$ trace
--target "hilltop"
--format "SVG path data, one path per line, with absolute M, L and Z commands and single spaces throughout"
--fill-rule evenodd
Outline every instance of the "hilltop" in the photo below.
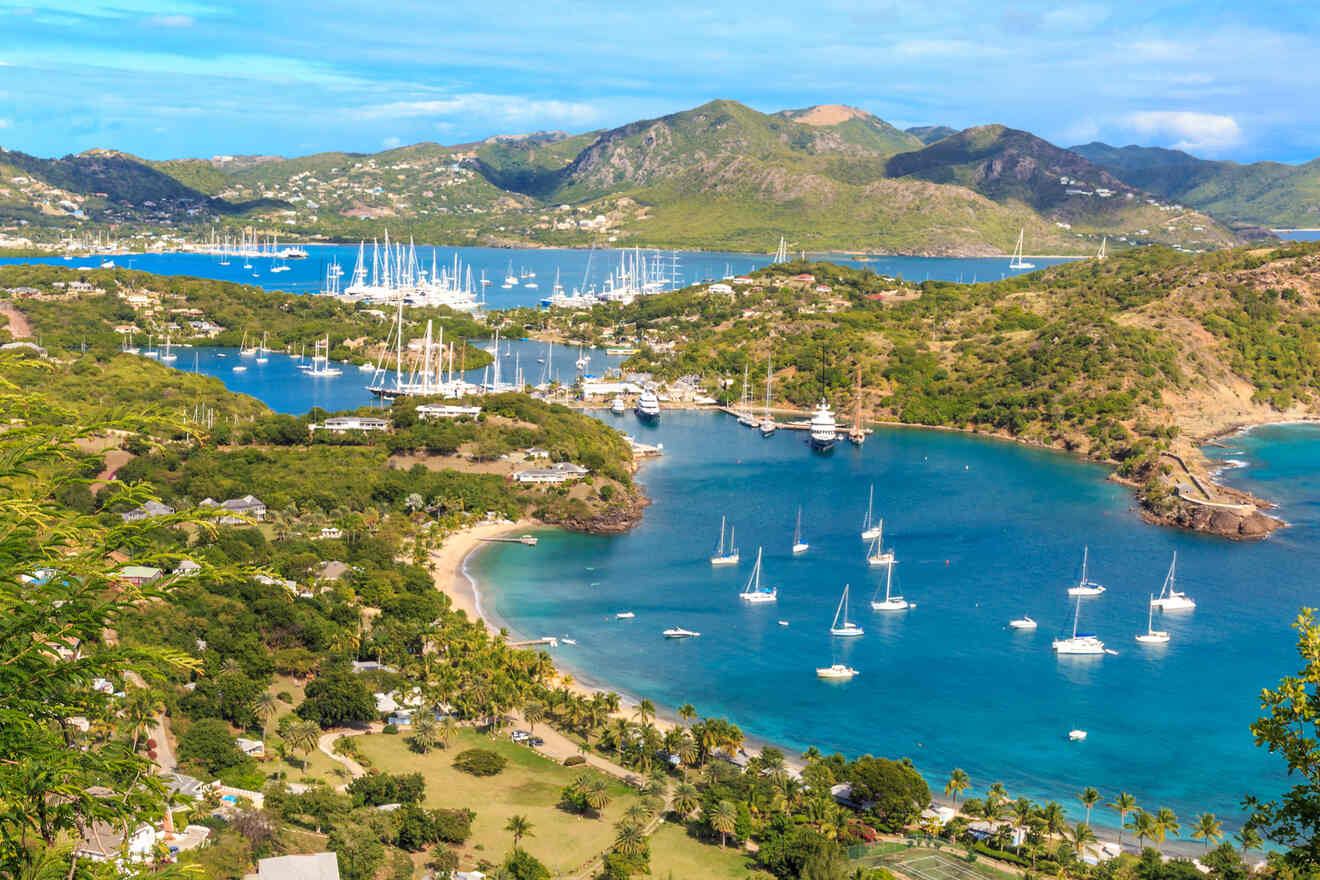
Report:
M 1194 251 L 1236 243 L 1236 235 L 1206 214 L 1178 208 L 1083 157 L 1024 132 L 996 125 L 957 131 L 937 126 L 904 131 L 864 110 L 835 103 L 765 114 L 734 101 L 718 100 L 691 109 L 598 132 L 500 135 L 461 145 L 420 143 L 371 154 L 329 152 L 297 157 L 222 156 L 151 161 L 103 150 L 49 161 L 16 153 L 0 154 L 0 216 L 36 240 L 84 236 L 105 222 L 166 243 L 208 233 L 214 225 L 257 225 L 288 238 L 351 240 L 378 236 L 385 225 L 424 240 L 460 244 L 581 246 L 595 243 L 766 251 L 783 236 L 793 251 L 849 250 L 932 255 L 992 255 L 1006 253 L 1024 228 L 1031 253 L 1092 254 L 1105 236 L 1115 246 L 1161 243 Z

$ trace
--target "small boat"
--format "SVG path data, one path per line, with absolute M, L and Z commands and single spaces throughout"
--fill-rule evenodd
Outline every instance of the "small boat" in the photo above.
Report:
M 797 518 L 792 549 L 792 554 L 797 555 L 805 552 L 809 549 L 809 545 L 802 540 L 801 531 L 801 507 L 799 506 L 797 514 Z
M 257 352 L 256 363 L 260 364 L 264 364 L 268 362 L 267 334 L 264 330 L 261 344 Z
M 115 268 L 115 264 L 113 260 L 108 259 L 101 262 L 100 268 L 105 269 Z
M 577 646 L 577 641 L 573 639 L 565 637 L 565 638 L 560 639 L 561 643 L 571 646 Z
M 589 366 L 590 361 L 584 354 L 582 344 L 579 347 L 579 355 L 575 362 L 575 367 L 580 371 Z
M 1055 639 L 1052 643 L 1052 649 L 1057 654 L 1082 655 L 1099 655 L 1105 653 L 1104 643 L 1093 634 L 1079 634 L 1077 630 L 1080 607 L 1080 595 L 1076 600 L 1074 622 L 1071 638 Z
M 777 425 L 770 411 L 771 397 L 771 388 L 773 373 L 771 360 L 768 356 L 767 363 L 766 398 L 764 414 L 759 424 L 759 431 L 763 437 L 769 437 L 777 431 Z
M 366 362 L 359 365 L 358 369 L 363 372 L 375 372 L 375 366 L 368 362 Z
M 722 516 L 720 539 L 716 552 L 710 558 L 710 563 L 715 566 L 732 565 L 737 565 L 740 559 L 739 552 L 734 541 L 734 530 L 729 528 L 729 540 L 727 549 L 725 543 L 725 530 L 726 518 Z
M 242 373 L 247 371 L 247 367 L 240 364 L 232 367 L 231 371 L 237 373 Z
M 1184 593 L 1175 589 L 1176 552 L 1175 552 L 1160 595 L 1151 599 L 1151 606 L 1162 611 L 1185 610 L 1194 610 L 1197 604 Z
M 873 522 L 873 503 L 874 487 L 872 483 L 869 491 L 867 512 L 864 518 L 863 525 L 861 532 L 861 539 L 867 541 L 872 541 L 879 538 L 882 534 L 882 522 Z
M 885 591 L 885 597 L 883 601 L 878 601 L 874 596 L 870 604 L 873 611 L 881 611 L 885 612 L 906 610 L 910 607 L 908 602 L 900 595 L 893 595 L 891 591 L 892 575 L 894 566 L 890 564 L 887 568 Z
M 623 415 L 626 411 L 626 405 L 622 397 L 623 396 L 616 396 L 611 403 L 610 410 L 613 415 Z
M 1087 736 L 1087 731 L 1079 729 L 1074 729 L 1069 731 L 1068 738 L 1071 741 L 1077 742 L 1086 740 Z
M 777 620 L 777 624 L 782 627 L 787 627 L 790 625 L 788 620 Z
M 1037 628 L 1037 622 L 1029 616 L 1025 615 L 1021 618 L 1012 620 L 1008 623 L 1010 628 L 1022 630 L 1033 630 Z
M 1157 631 L 1153 630 L 1153 613 L 1155 606 L 1155 597 L 1151 595 L 1148 610 L 1148 628 L 1146 633 L 1142 634 L 1138 634 L 1135 638 L 1139 643 L 1148 644 L 1166 644 L 1171 640 L 1167 631 Z
M 833 680 L 848 680 L 857 675 L 859 671 L 844 664 L 832 664 L 831 666 L 816 669 L 817 676 L 822 679 Z
M 762 554 L 762 548 L 758 547 L 757 558 L 750 578 L 743 590 L 739 595 L 745 601 L 756 604 L 773 602 L 777 601 L 777 588 L 762 586 L 760 581 Z
M 1106 588 L 1098 583 L 1088 580 L 1087 576 L 1088 556 L 1088 548 L 1084 547 L 1083 565 L 1081 579 L 1077 585 L 1068 589 L 1067 594 L 1074 597 L 1090 597 L 1097 596 L 1105 592 Z
M 679 627 L 673 627 L 663 631 L 663 636 L 668 639 L 683 639 L 699 637 L 701 633 L 692 631 Z
M 631 619 L 635 618 L 635 613 L 629 611 L 627 612 L 620 612 L 616 614 L 616 618 L 621 620 L 626 619 Z
M 866 560 L 869 566 L 873 566 L 892 565 L 895 561 L 895 556 L 892 551 L 886 552 L 881 548 L 881 536 L 877 535 L 873 540 L 867 552 Z M 878 528 L 882 530 L 883 520 L 879 520 L 880 524 Z
M 855 637 L 863 635 L 864 631 L 860 626 L 848 620 L 848 609 L 849 585 L 846 584 L 830 628 L 830 635 L 841 637 Z

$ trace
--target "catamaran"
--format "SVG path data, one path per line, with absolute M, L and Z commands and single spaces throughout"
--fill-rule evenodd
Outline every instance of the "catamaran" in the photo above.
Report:
M 753 603 L 765 603 L 777 601 L 777 587 L 762 586 L 760 582 L 762 549 L 758 547 L 757 558 L 750 578 L 740 595 L 741 599 Z
M 1078 633 L 1077 628 L 1080 609 L 1080 596 L 1076 599 L 1074 621 L 1071 637 L 1053 640 L 1052 647 L 1056 654 L 1083 655 L 1099 655 L 1105 653 L 1104 643 L 1093 634 Z
M 1160 595 L 1152 598 L 1151 603 L 1152 608 L 1158 608 L 1163 611 L 1184 610 L 1191 610 L 1196 607 L 1196 603 L 1184 593 L 1177 591 L 1175 585 L 1176 551 L 1175 552 Z
M 797 555 L 806 552 L 809 547 L 807 543 L 802 540 L 801 529 L 801 507 L 799 506 L 798 510 L 793 543 L 792 548 L 792 554 Z
M 883 601 L 879 601 L 874 596 L 870 604 L 873 611 L 898 611 L 907 610 L 911 605 L 900 595 L 893 595 L 891 591 L 893 567 L 891 563 L 887 568 L 885 588 L 885 597 Z
M 839 664 L 835 663 L 828 667 L 817 668 L 816 673 L 819 678 L 830 680 L 848 680 L 857 675 L 859 671 L 844 664 Z
M 1097 596 L 1105 592 L 1106 588 L 1098 583 L 1088 580 L 1087 576 L 1088 554 L 1089 548 L 1084 547 L 1083 564 L 1081 578 L 1077 585 L 1068 589 L 1067 594 L 1074 597 L 1092 597 Z
M 1136 635 L 1136 639 L 1139 643 L 1148 644 L 1164 644 L 1169 642 L 1170 637 L 1167 631 L 1157 631 L 1153 630 L 1153 613 L 1155 605 L 1155 598 L 1152 593 L 1148 607 L 1148 628 L 1146 633 Z
M 876 536 L 868 549 L 866 559 L 869 566 L 893 565 L 896 560 L 893 551 L 884 551 L 882 545 L 882 532 L 883 522 L 881 518 L 878 523 Z
M 722 565 L 736 565 L 739 561 L 739 553 L 735 543 L 733 529 L 729 528 L 729 540 L 726 550 L 725 535 L 726 518 L 722 516 L 721 523 L 720 541 L 715 554 L 710 557 L 710 563 L 717 566 Z
M 1024 236 L 1025 231 L 1024 226 L 1020 231 L 1018 239 L 1010 263 L 1009 268 L 1013 270 L 1023 270 L 1035 268 L 1035 264 L 1023 260 Z
M 848 609 L 849 585 L 846 584 L 830 628 L 830 635 L 841 637 L 855 637 L 862 636 L 864 631 L 860 626 L 848 620 Z
M 861 539 L 867 541 L 872 541 L 881 537 L 882 533 L 882 521 L 873 521 L 873 503 L 874 487 L 872 483 L 869 491 L 867 512 L 863 522 L 863 526 L 861 532 Z

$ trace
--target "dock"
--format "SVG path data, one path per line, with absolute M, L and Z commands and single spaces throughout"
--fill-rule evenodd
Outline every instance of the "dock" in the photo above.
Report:
M 529 534 L 515 537 L 510 536 L 500 537 L 483 537 L 478 540 L 486 542 L 518 543 L 529 546 L 535 546 L 539 540 L 536 537 Z
M 807 431 L 811 429 L 810 419 L 787 422 L 775 421 L 776 429 Z M 729 406 L 718 406 L 719 411 L 736 418 L 743 414 L 739 411 Z M 841 426 L 835 431 L 839 439 L 847 439 L 849 428 Z M 873 428 L 863 427 L 863 432 L 868 435 L 873 433 Z M 751 414 L 755 415 L 757 411 L 753 410 Z M 775 414 L 774 410 L 771 410 L 771 416 Z
M 559 646 L 559 640 L 555 637 L 544 637 L 536 639 L 513 642 L 509 642 L 508 646 L 512 648 L 523 648 L 541 646 L 556 648 Z

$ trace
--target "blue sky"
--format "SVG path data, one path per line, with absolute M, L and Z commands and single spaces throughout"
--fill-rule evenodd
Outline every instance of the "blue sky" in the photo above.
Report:
M 960 0 L 817 0 L 811 3 L 692 0 L 555 3 L 433 0 L 163 2 L 152 0 L 55 0 L 37 5 L 0 0 L 0 145 L 46 156 L 108 146 L 152 158 L 244 153 L 297 154 L 327 150 L 371 151 L 414 141 L 464 142 L 495 134 L 554 128 L 575 131 L 609 127 L 729 97 L 764 111 L 826 103 L 857 105 L 901 126 L 942 123 L 958 127 L 994 122 L 1027 129 L 1063 146 L 1091 140 L 1176 146 L 1210 157 L 1296 161 L 1320 157 L 1320 12 L 1311 0 L 1253 2 L 964 2 Z

